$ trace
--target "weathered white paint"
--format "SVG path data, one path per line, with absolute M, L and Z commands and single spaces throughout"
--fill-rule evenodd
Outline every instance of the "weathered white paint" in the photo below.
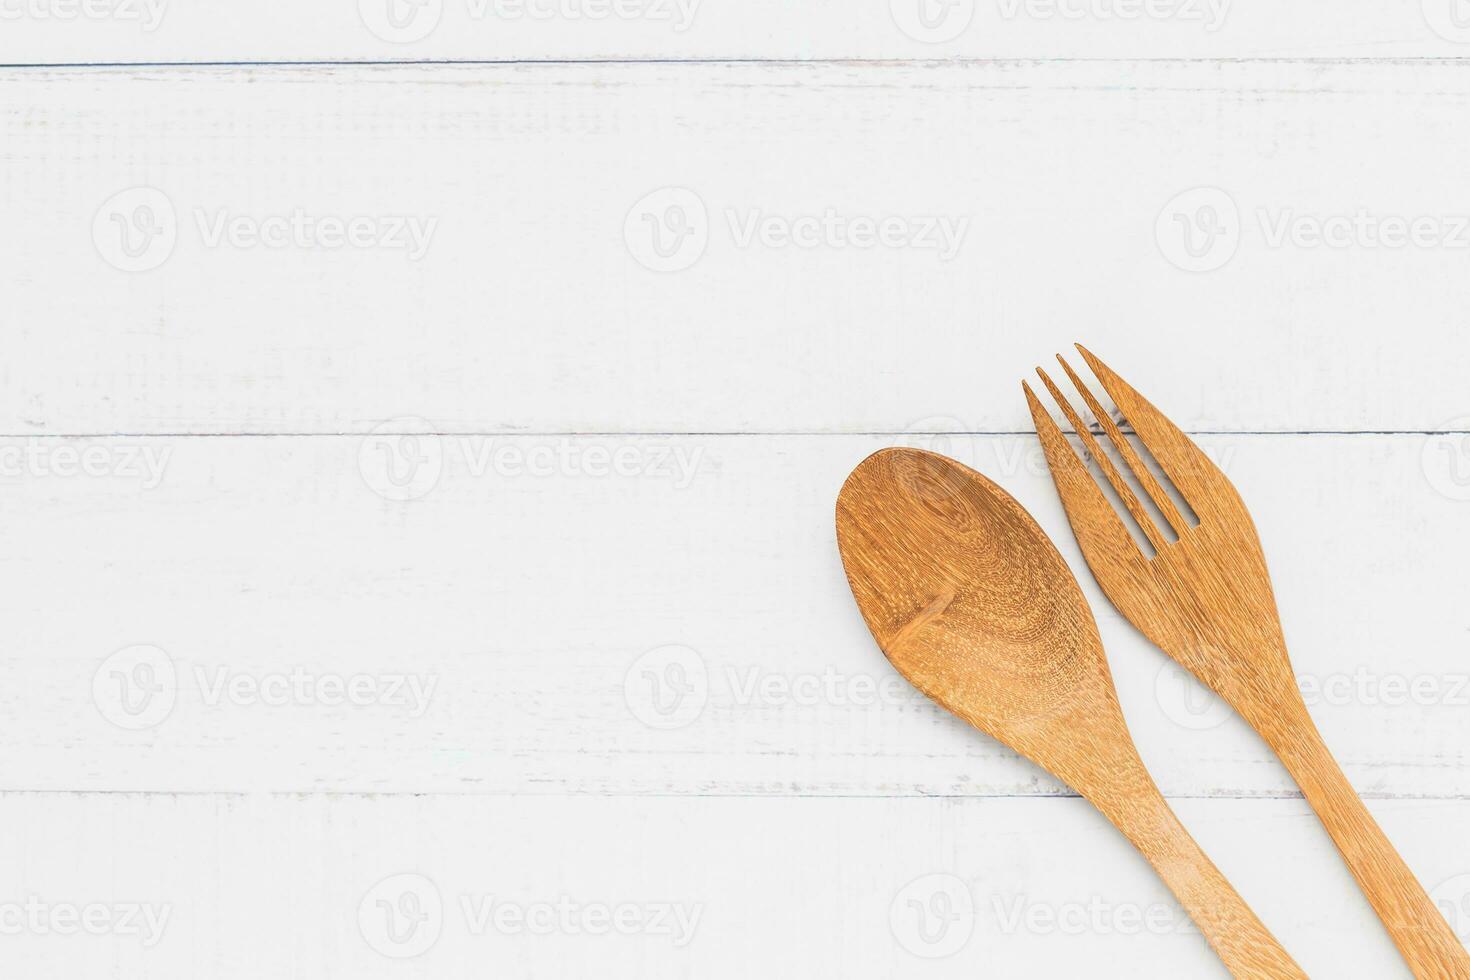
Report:
M 1470 32 L 1455 21 L 1453 0 L 1414 0 L 1388 5 L 1364 0 L 1305 0 L 1286 9 L 1265 0 L 962 0 L 946 3 L 917 0 L 815 0 L 801 5 L 762 0 L 352 0 L 328 5 L 267 0 L 226 10 L 208 0 L 54 0 L 8 0 L 0 9 L 0 59 L 7 63 L 347 61 L 725 59 L 1112 59 L 1143 58 L 1365 59 L 1465 57 Z
M 57 790 L 428 792 L 511 794 L 971 795 L 1056 794 L 1057 785 L 902 685 L 864 629 L 843 579 L 831 528 L 833 499 L 848 469 L 891 437 L 429 437 L 301 437 L 32 440 L 37 459 L 54 463 L 61 448 L 143 449 L 166 461 L 155 489 L 140 476 L 34 476 L 5 486 L 10 512 L 2 586 L 15 613 L 0 686 L 8 719 L 0 738 L 11 788 Z M 1470 627 L 1457 568 L 1470 543 L 1466 507 L 1435 489 L 1449 471 L 1423 467 L 1426 436 L 1202 436 L 1244 493 L 1266 543 L 1297 670 L 1319 689 L 1313 711 L 1360 790 L 1386 797 L 1470 796 L 1464 753 L 1470 741 L 1470 678 L 1462 641 Z M 1052 532 L 1094 602 L 1132 728 L 1165 791 L 1180 795 L 1274 795 L 1294 790 L 1267 750 L 1229 712 L 1214 709 L 1107 605 L 1080 561 L 1033 436 L 903 440 L 943 448 L 1003 482 Z M 117 717 L 122 695 L 141 707 L 145 686 L 114 652 L 143 643 L 167 652 L 169 714 Z M 645 653 L 670 644 L 685 646 L 682 679 Z M 386 483 L 386 451 L 401 468 L 402 488 Z M 671 708 L 683 688 L 691 697 L 665 718 L 650 699 Z M 411 454 L 423 459 L 415 481 L 406 480 Z
M 1470 156 L 1470 71 L 1463 63 L 1077 63 L 942 65 L 654 65 L 19 72 L 3 73 L 5 171 L 0 266 L 12 336 L 0 382 L 0 433 L 363 432 L 397 416 L 422 416 L 444 430 L 501 432 L 895 432 L 922 425 L 985 431 L 1030 431 L 1018 377 L 1076 339 L 1092 344 L 1188 427 L 1223 430 L 1467 430 L 1465 311 L 1470 305 L 1470 191 L 1462 162 Z M 1187 272 L 1168 261 L 1156 232 L 1183 263 L 1180 207 L 1201 248 L 1214 199 L 1173 199 L 1198 184 L 1224 188 L 1240 214 L 1235 255 L 1215 272 Z M 673 220 L 663 186 L 696 191 L 707 216 L 707 248 L 685 271 L 651 272 L 634 255 L 654 260 L 650 222 Z M 1424 218 L 1452 248 L 1291 245 L 1322 222 L 1330 237 L 1362 210 L 1370 222 Z M 108 264 L 93 237 L 122 265 L 120 220 L 138 248 L 171 207 L 176 241 L 154 269 L 127 273 Z M 891 240 L 927 247 L 856 246 L 850 221 L 896 219 Z M 319 222 L 356 219 L 364 247 L 337 246 Z M 664 226 L 661 240 L 677 260 L 697 255 L 697 241 Z M 965 230 L 947 262 L 939 218 Z M 159 189 L 168 200 L 114 196 L 141 184 Z M 416 262 L 410 218 L 428 245 Z M 780 244 L 788 227 L 814 247 Z
M 379 796 L 262 796 L 0 793 L 7 844 L 0 852 L 1 904 L 35 897 L 47 907 L 142 904 L 164 923 L 159 941 L 145 948 L 146 934 L 50 936 L 27 929 L 5 937 L 7 967 L 24 976 L 109 974 L 149 980 L 314 977 L 320 978 L 577 975 L 749 978 L 761 976 L 1074 976 L 1096 970 L 1160 980 L 1227 975 L 1149 867 L 1101 817 L 1081 800 L 969 800 Z M 1180 800 L 1176 810 L 1259 914 L 1313 976 L 1397 978 L 1409 976 L 1304 802 L 1291 800 Z M 1465 897 L 1470 851 L 1462 834 L 1467 802 L 1374 802 L 1371 807 L 1413 867 L 1446 903 Z M 437 894 L 443 910 L 412 935 L 400 917 L 400 939 L 439 937 L 416 958 L 382 956 L 415 948 L 385 940 L 379 925 L 404 892 L 418 889 L 427 915 Z M 577 932 L 588 908 L 627 909 L 628 935 Z M 516 925 L 518 908 L 535 918 L 541 935 Z M 925 901 L 947 885 L 956 904 Z M 926 935 L 917 930 L 921 911 L 930 916 Z M 1470 935 L 1470 917 L 1460 911 L 1458 925 Z
M 949 452 L 1005 484 L 1051 532 L 1093 600 L 1129 722 L 1146 760 L 1191 830 L 1313 976 L 1384 978 L 1404 970 L 1314 820 L 1255 736 L 1192 689 L 1108 607 L 1079 560 L 1015 384 L 1034 362 L 1083 339 L 1202 439 L 1244 493 L 1266 544 L 1293 656 L 1328 740 L 1406 858 L 1470 939 L 1470 854 L 1463 839 L 1470 734 L 1461 557 L 1470 546 L 1465 260 L 1468 65 L 1455 57 L 1446 4 L 1231 4 L 1217 31 L 1183 19 L 1037 16 L 1035 6 L 982 5 L 954 39 L 927 45 L 904 35 L 888 5 L 705 2 L 685 32 L 650 19 L 473 20 L 451 0 L 431 35 L 396 46 L 375 38 L 353 4 L 234 9 L 174 0 L 153 32 L 123 20 L 21 16 L 0 23 L 0 62 L 672 59 L 666 64 L 8 69 L 0 73 L 0 330 L 0 576 L 9 627 L 0 665 L 0 926 L 30 906 L 112 918 L 137 905 L 163 934 L 45 935 L 29 924 L 0 936 L 5 968 L 19 976 L 330 978 L 484 976 L 855 977 L 1221 975 L 1199 938 L 1129 926 L 1156 904 L 1173 927 L 1166 891 L 1099 816 L 1051 780 L 899 686 L 852 608 L 831 538 L 832 502 L 846 472 L 869 451 L 901 441 Z M 471 914 L 495 902 L 683 911 L 687 933 L 471 935 Z M 403 888 L 377 882 L 421 874 L 449 904 L 440 939 L 417 959 L 382 957 L 362 931 Z M 915 957 L 913 906 L 954 875 L 975 906 L 974 935 L 945 959 Z M 702 209 L 708 243 L 677 248 L 679 224 Z M 1423 240 L 1385 248 L 1396 222 Z

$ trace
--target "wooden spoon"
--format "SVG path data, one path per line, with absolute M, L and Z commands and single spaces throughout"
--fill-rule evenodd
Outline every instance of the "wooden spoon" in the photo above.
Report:
M 885 449 L 864 460 L 846 480 L 837 501 L 837 536 L 846 573 L 864 619 L 890 662 L 923 693 L 966 721 L 1052 773 L 1097 807 L 1145 856 L 1186 909 L 1234 976 L 1240 978 L 1305 978 L 1301 970 L 1184 829 L 1144 767 L 1125 725 L 1091 610 L 1065 562 L 1033 518 L 1002 489 L 954 460 L 918 450 Z

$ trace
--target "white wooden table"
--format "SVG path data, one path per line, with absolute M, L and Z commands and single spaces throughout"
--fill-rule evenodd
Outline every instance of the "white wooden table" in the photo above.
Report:
M 1127 0 L 781 3 L 776 0 L 449 0 L 223 4 L 192 0 L 8 0 L 0 9 L 0 325 L 0 571 L 8 626 L 0 668 L 0 955 L 5 976 L 154 978 L 601 977 L 627 978 L 1224 976 L 1223 970 L 1145 864 L 1085 802 L 899 684 L 855 613 L 834 547 L 832 504 L 845 473 L 872 449 L 902 443 L 944 450 L 1006 485 L 1054 536 L 1093 599 L 1127 716 L 1146 760 L 1190 829 L 1313 977 L 1407 976 L 1321 829 L 1264 745 L 1119 619 L 1086 574 L 1044 467 L 1017 382 L 1070 341 L 1084 340 L 1214 452 L 1251 507 L 1269 556 L 1293 656 L 1317 720 L 1357 788 L 1465 939 L 1470 939 L 1470 573 L 1470 20 L 1462 2 Z

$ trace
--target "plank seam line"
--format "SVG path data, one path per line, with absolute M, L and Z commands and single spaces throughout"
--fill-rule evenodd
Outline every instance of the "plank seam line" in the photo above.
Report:
M 1027 793 L 964 794 L 918 793 L 901 795 L 818 793 L 763 794 L 749 793 L 611 793 L 586 792 L 557 794 L 514 792 L 486 793 L 397 791 L 181 790 L 55 789 L 0 789 L 0 798 L 20 796 L 93 796 L 179 797 L 355 799 L 387 798 L 506 799 L 524 798 L 577 800 L 582 799 L 721 799 L 776 800 L 809 799 L 896 801 L 915 800 L 983 801 L 1012 799 L 1045 801 L 1082 799 L 1079 795 L 1070 793 L 1041 794 Z M 1164 793 L 1167 800 L 1267 801 L 1304 801 L 1301 792 L 1249 794 Z M 1470 801 L 1470 794 L 1426 795 L 1401 795 L 1361 792 L 1359 796 L 1368 801 L 1395 803 L 1449 803 Z
M 924 66 L 1099 64 L 1264 65 L 1346 66 L 1433 65 L 1460 67 L 1470 65 L 1470 56 L 1425 56 L 1379 57 L 1356 57 L 1122 58 L 816 58 L 636 58 L 406 59 L 400 60 L 354 59 L 153 61 L 3 62 L 0 70 L 211 68 L 383 67 L 496 66 L 654 66 L 659 65 L 712 66 L 736 65 L 889 67 Z
M 1034 430 L 864 430 L 842 431 L 805 430 L 758 430 L 736 431 L 697 430 L 435 430 L 431 431 L 374 429 L 326 431 L 152 432 L 22 432 L 0 433 L 0 439 L 113 439 L 352 438 L 369 436 L 413 435 L 442 437 L 525 438 L 565 437 L 572 438 L 645 438 L 666 437 L 770 438 L 777 437 L 806 438 L 894 437 L 907 438 L 926 436 L 994 437 L 1035 436 Z M 1265 437 L 1332 436 L 1409 436 L 1470 435 L 1470 429 L 1256 430 L 1186 429 L 1188 435 Z

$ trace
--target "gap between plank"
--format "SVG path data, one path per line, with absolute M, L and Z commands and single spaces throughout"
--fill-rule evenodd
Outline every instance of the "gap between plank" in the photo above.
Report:
M 790 67 L 809 66 L 897 66 L 1036 65 L 1067 64 L 1188 64 L 1204 65 L 1293 64 L 1315 66 L 1375 66 L 1437 64 L 1459 67 L 1470 66 L 1470 57 L 1434 56 L 1370 57 L 1277 57 L 1201 58 L 1166 57 L 1156 58 L 820 58 L 815 59 L 739 57 L 682 58 L 406 59 L 402 60 L 352 59 L 175 61 L 123 61 L 0 63 L 0 70 L 224 68 L 376 67 L 501 66 L 646 66 L 671 65 L 699 66 L 762 65 Z
M 0 439 L 69 439 L 300 438 L 352 438 L 370 435 L 409 435 L 451 437 L 603 438 L 620 437 L 631 438 L 678 437 L 763 438 L 781 437 L 804 438 L 883 437 L 906 438 L 935 435 L 991 437 L 1035 436 L 1034 430 L 858 430 L 846 431 L 818 430 L 768 430 L 746 431 L 688 430 L 470 430 L 396 431 L 374 430 L 342 430 L 327 432 L 292 431 L 190 432 L 177 431 L 155 432 L 22 432 L 0 433 Z M 1470 429 L 1284 430 L 1240 430 L 1184 429 L 1187 435 L 1269 437 L 1470 435 Z

